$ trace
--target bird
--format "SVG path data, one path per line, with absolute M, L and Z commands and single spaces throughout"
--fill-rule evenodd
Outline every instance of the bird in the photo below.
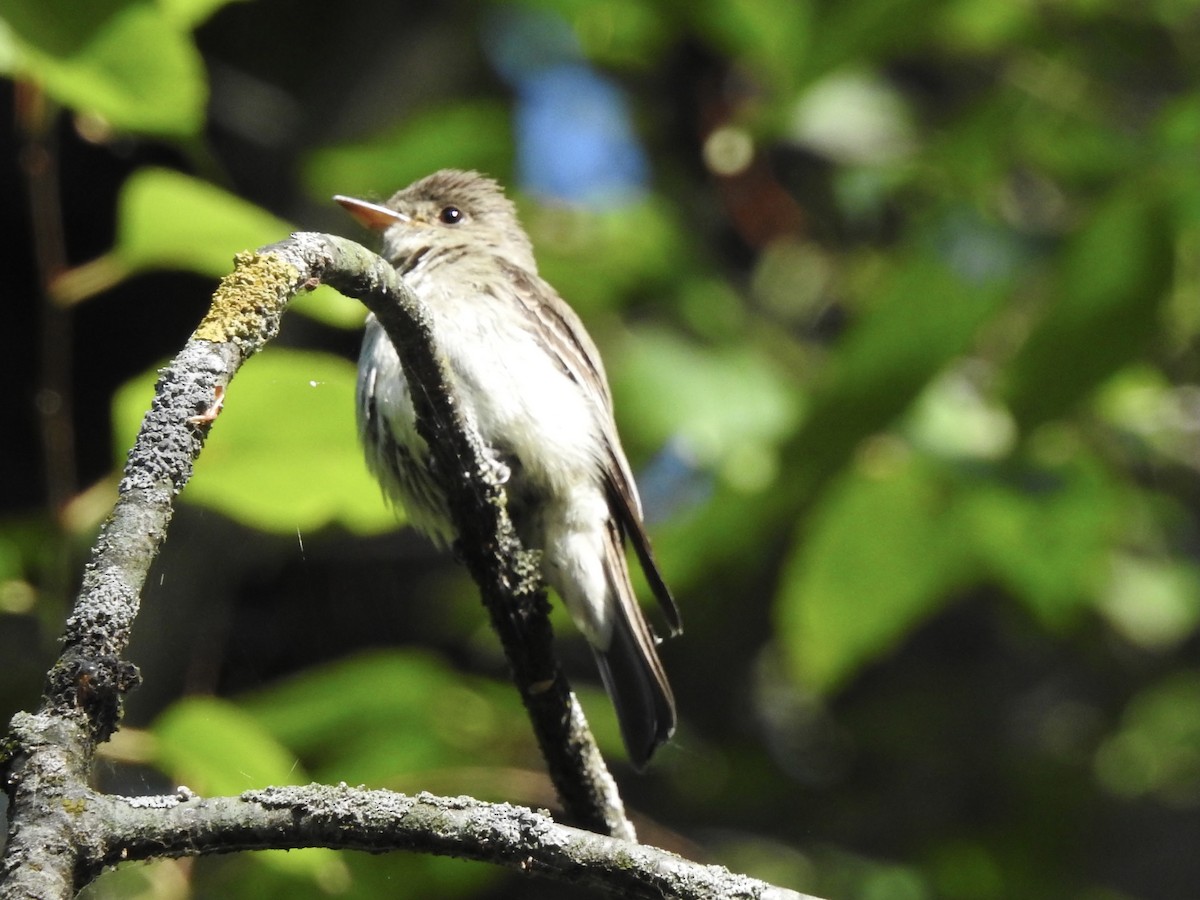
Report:
M 611 394 L 601 357 L 578 315 L 538 273 L 533 246 L 504 190 L 495 179 L 474 171 L 443 169 L 411 183 L 382 204 L 340 195 L 334 198 L 363 226 L 382 235 L 382 254 L 428 309 L 435 340 L 464 416 L 476 426 L 505 485 L 509 515 L 523 544 L 540 552 L 542 580 L 555 590 L 593 651 L 602 681 L 613 704 L 630 763 L 640 771 L 676 728 L 676 706 L 653 632 L 634 594 L 625 549 L 631 545 L 673 635 L 681 631 L 679 611 L 653 556 L 637 488 L 617 432 Z M 411 391 L 394 346 L 374 316 L 368 316 L 358 366 L 356 420 L 368 467 L 389 498 L 400 503 L 412 524 L 442 547 L 457 539 L 444 492 L 431 471 L 429 448 L 417 431 Z

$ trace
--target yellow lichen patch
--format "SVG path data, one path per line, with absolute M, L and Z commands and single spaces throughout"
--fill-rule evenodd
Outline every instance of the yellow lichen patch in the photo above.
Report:
M 247 251 L 235 255 L 235 270 L 223 278 L 215 292 L 208 312 L 193 334 L 194 339 L 225 343 L 235 339 L 256 340 L 265 332 L 274 331 L 264 320 L 268 317 L 278 318 L 284 305 L 297 290 L 300 276 L 296 268 L 275 255 Z

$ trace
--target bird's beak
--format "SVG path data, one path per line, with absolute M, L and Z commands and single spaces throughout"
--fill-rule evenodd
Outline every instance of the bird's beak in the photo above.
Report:
M 412 221 L 410 217 L 384 206 L 366 201 L 337 194 L 333 199 L 349 212 L 359 223 L 369 230 L 378 231 L 384 231 L 397 223 L 408 223 Z

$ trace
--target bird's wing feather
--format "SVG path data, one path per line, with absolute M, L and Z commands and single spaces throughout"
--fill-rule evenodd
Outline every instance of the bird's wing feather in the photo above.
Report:
M 505 294 L 516 298 L 521 304 L 530 324 L 551 352 L 561 368 L 597 405 L 604 442 L 604 454 L 599 460 L 609 500 L 621 533 L 630 539 L 649 584 L 664 613 L 673 635 L 681 631 L 681 617 L 677 606 L 658 569 L 644 525 L 641 505 L 636 486 L 619 441 L 613 416 L 611 394 L 599 353 L 578 316 L 545 281 L 517 266 L 501 261 L 502 268 L 516 289 Z
M 622 532 L 629 537 L 649 585 L 665 616 L 672 636 L 682 632 L 681 614 L 676 603 L 658 568 L 640 513 L 635 492 L 621 453 L 610 448 L 614 462 L 604 472 L 611 508 L 617 513 L 617 520 Z
M 664 670 L 655 648 L 655 640 L 633 594 L 626 562 L 621 529 L 616 521 L 610 520 L 605 548 L 605 565 L 612 593 L 619 598 L 618 611 L 614 618 L 610 645 L 602 650 L 593 648 L 605 686 L 615 706 L 621 730 L 633 764 L 639 770 L 645 766 L 657 747 L 669 740 L 677 725 L 674 699 Z

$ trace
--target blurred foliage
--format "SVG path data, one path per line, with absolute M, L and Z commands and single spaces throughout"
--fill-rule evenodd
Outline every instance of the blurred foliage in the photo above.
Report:
M 321 765 L 314 774 L 322 780 L 381 784 L 393 779 L 411 780 L 415 773 L 470 765 L 486 753 L 497 767 L 516 765 L 528 756 L 533 738 L 511 724 L 521 716 L 519 698 L 502 683 L 465 678 L 435 661 L 417 655 L 389 653 L 356 658 L 319 672 L 310 673 L 245 698 L 242 703 L 255 722 L 299 754 L 321 755 Z
M 334 193 L 384 200 L 390 191 L 384 186 L 407 184 L 439 168 L 451 167 L 487 171 L 507 171 L 511 166 L 511 141 L 508 112 L 500 101 L 479 101 L 452 105 L 446 104 L 410 116 L 387 132 L 373 135 L 359 143 L 321 148 L 310 156 L 305 167 L 305 180 L 311 194 L 322 201 Z
M 332 192 L 379 198 L 438 166 L 481 167 L 512 186 L 547 278 L 580 310 L 605 354 L 624 441 L 640 471 L 660 559 L 683 607 L 688 632 L 662 648 L 683 712 L 679 737 L 643 779 L 621 778 L 646 838 L 819 895 L 843 898 L 1188 897 L 1200 875 L 1187 838 L 1200 823 L 1200 386 L 1200 87 L 1200 3 L 1187 0 L 996 3 L 985 0 L 703 0 L 525 0 L 397 11 L 373 0 L 345 2 L 335 18 L 321 4 L 0 0 L 0 70 L 64 107 L 81 143 L 131 163 L 109 212 L 111 250 L 52 279 L 50 293 L 82 311 L 117 303 L 154 270 L 223 275 L 233 253 L 284 238 L 292 221 L 363 237 L 325 205 Z M 176 576 L 164 560 L 157 603 L 191 588 L 199 624 L 241 637 L 179 653 L 177 681 L 198 692 L 143 715 L 158 771 L 208 793 L 309 778 L 551 804 L 519 709 L 460 579 L 403 542 L 370 537 L 393 523 L 354 447 L 352 352 L 341 329 L 362 321 L 356 306 L 322 288 L 294 304 L 307 315 L 235 380 L 183 502 L 208 510 L 191 573 L 219 567 L 220 577 Z M 123 868 L 91 889 L 91 896 L 328 896 L 542 897 L 541 889 L 459 862 L 316 852 Z M 609 75 L 628 101 L 654 177 L 598 208 L 565 203 L 511 177 L 531 151 L 595 122 L 563 121 L 556 133 L 526 134 L 520 113 L 540 97 L 525 76 L 569 63 Z M 26 510 L 7 510 L 0 531 L 0 613 L 5 650 L 26 644 L 16 627 L 51 619 L 59 558 L 33 538 L 53 528 Z M 131 441 L 155 381 L 152 368 L 117 390 L 112 403 L 117 461 Z M 602 694 L 583 691 L 607 750 L 621 753 Z M 57 522 L 79 536 L 96 527 L 87 492 Z M 151 326 L 116 314 L 110 333 L 126 348 Z M 292 647 L 314 630 L 327 642 L 315 659 Z M 373 622 L 345 640 L 337 622 Z
M 123 184 L 117 212 L 117 236 L 112 251 L 64 273 L 53 281 L 52 289 L 60 303 L 77 303 L 139 272 L 155 269 L 181 269 L 216 278 L 228 273 L 233 256 L 241 250 L 264 246 L 286 237 L 294 228 L 267 212 L 208 183 L 174 171 L 147 167 L 136 172 Z M 334 326 L 360 327 L 365 317 L 361 305 L 322 285 L 296 298 L 291 308 Z
M 247 363 L 227 393 L 227 399 L 238 398 L 220 411 L 222 428 L 214 432 L 187 488 L 189 500 L 214 508 L 253 527 L 290 533 L 308 531 L 336 521 L 359 531 L 380 530 L 394 525 L 397 513 L 388 507 L 378 487 L 368 473 L 357 443 L 354 416 L 355 366 L 329 355 L 272 348 Z M 155 391 L 156 372 L 150 372 L 122 387 L 114 399 L 114 419 L 118 459 L 131 445 Z M 289 448 L 304 448 L 300 465 L 288 466 Z
M 86 4 L 86 10 L 68 2 L 33 3 L 14 0 L 0 5 L 0 65 L 8 72 L 37 81 L 55 100 L 111 122 L 117 128 L 180 138 L 193 136 L 202 128 L 207 91 L 202 61 L 188 30 L 204 3 L 191 9 L 186 2 L 167 4 L 113 0 Z

